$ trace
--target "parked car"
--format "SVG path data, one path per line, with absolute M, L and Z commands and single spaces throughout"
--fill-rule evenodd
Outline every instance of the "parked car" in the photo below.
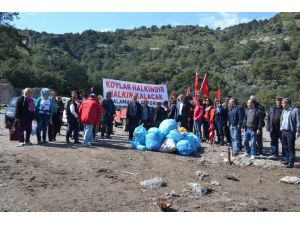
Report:
M 12 126 L 14 122 L 15 118 L 16 108 L 16 104 L 18 97 L 13 97 L 10 101 L 5 111 L 5 118 L 4 120 L 5 124 L 5 128 L 10 129 Z M 36 99 L 33 98 L 34 103 L 36 103 Z
M 128 127 L 126 123 L 126 120 L 127 108 L 121 107 L 120 108 L 116 108 L 116 116 L 114 118 L 114 126 L 117 127 L 118 125 L 122 125 L 123 130 L 126 131 L 127 131 Z
M 16 102 L 18 98 L 19 97 L 13 97 L 10 101 L 5 111 L 5 118 L 4 120 L 5 124 L 5 128 L 6 128 L 10 129 L 12 126 L 15 119 L 16 106 Z

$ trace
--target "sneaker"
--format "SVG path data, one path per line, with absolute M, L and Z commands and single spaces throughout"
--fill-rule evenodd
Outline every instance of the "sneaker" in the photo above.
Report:
M 26 142 L 26 145 L 31 145 L 33 144 L 29 141 L 30 142 Z
M 17 147 L 23 147 L 25 144 L 22 142 L 20 142 Z
M 77 141 L 75 141 L 74 144 L 81 144 L 81 142 Z
M 255 158 L 255 156 L 253 154 L 250 158 L 250 160 L 254 160 Z
M 285 167 L 288 168 L 293 168 L 295 166 L 293 164 L 289 164 Z
M 243 157 L 249 157 L 251 156 L 247 153 L 244 153 Z
M 272 155 L 268 157 L 270 158 L 268 159 L 278 159 L 278 156 L 274 155 Z
M 49 141 L 43 140 L 43 144 L 47 144 L 48 142 Z
M 282 164 L 286 165 L 290 164 L 286 161 L 281 162 Z

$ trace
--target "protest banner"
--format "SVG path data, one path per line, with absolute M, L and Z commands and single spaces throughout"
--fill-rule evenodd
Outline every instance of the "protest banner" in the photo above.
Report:
M 166 85 L 159 85 L 151 84 L 139 83 L 109 79 L 103 78 L 103 96 L 106 96 L 107 91 L 112 93 L 112 99 L 117 106 L 127 106 L 131 100 L 134 94 L 138 94 L 137 95 L 138 100 L 141 104 L 143 100 L 147 99 L 150 107 L 154 107 L 157 102 L 162 102 L 166 100 L 168 101 L 168 96 L 167 89 Z

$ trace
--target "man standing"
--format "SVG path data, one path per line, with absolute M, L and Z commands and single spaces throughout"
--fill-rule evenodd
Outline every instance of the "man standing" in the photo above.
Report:
M 166 115 L 165 110 L 162 106 L 161 102 L 157 102 L 156 109 L 155 107 L 154 121 L 154 125 L 155 127 L 159 127 L 161 123 L 165 118 L 166 120 Z
M 79 110 L 80 119 L 81 121 L 84 125 L 84 130 L 83 145 L 86 146 L 91 146 L 91 142 L 93 139 L 93 127 L 96 125 L 100 124 L 100 118 L 103 113 L 104 115 L 104 110 L 97 99 L 95 94 L 92 93 L 88 99 L 80 105 Z
M 105 98 L 102 102 L 102 105 L 105 111 L 105 114 L 103 118 L 103 122 L 104 122 L 103 126 L 104 126 L 101 133 L 101 137 L 104 137 L 104 133 L 106 134 L 105 137 L 109 139 L 112 132 L 113 120 L 114 117 L 116 112 L 115 111 L 115 106 L 113 101 L 111 98 L 111 92 L 107 92 L 106 95 L 106 100 Z
M 291 100 L 288 98 L 284 98 L 282 104 L 284 109 L 283 110 L 281 115 L 280 124 L 280 129 L 282 133 L 282 143 L 286 151 L 287 155 L 287 161 L 282 162 L 287 166 L 287 168 L 291 168 L 294 167 L 295 155 L 295 143 L 296 137 L 300 137 L 300 111 L 298 108 L 294 107 L 291 106 Z
M 257 155 L 263 155 L 263 134 L 262 129 L 265 125 L 265 124 L 264 120 L 266 116 L 265 109 L 261 104 L 260 105 L 256 97 L 257 96 L 252 95 L 251 94 L 250 98 L 254 103 L 255 104 L 255 108 L 259 109 L 261 113 L 262 126 L 259 134 L 257 134 Z
M 232 139 L 232 144 L 233 154 L 238 156 L 240 148 L 241 144 L 241 131 L 242 125 L 244 118 L 244 109 L 237 103 L 237 99 L 232 97 L 231 99 L 230 97 L 229 106 L 230 108 L 228 112 L 229 124 L 231 137 Z
M 245 154 L 248 158 L 251 154 L 251 159 L 254 160 L 255 158 L 256 152 L 256 148 L 257 136 L 260 132 L 262 124 L 261 117 L 261 113 L 259 109 L 255 108 L 254 102 L 252 100 L 248 100 L 247 105 L 248 109 L 245 115 L 243 123 L 243 127 L 245 130 L 244 141 L 244 145 L 246 149 L 246 152 Z M 251 147 L 250 149 L 249 142 L 250 140 L 251 142 Z
M 67 104 L 67 110 L 66 108 L 67 117 L 68 127 L 66 135 L 66 142 L 70 144 L 70 140 L 69 139 L 74 131 L 73 137 L 74 139 L 74 143 L 77 144 L 81 144 L 78 139 L 79 133 L 79 113 L 78 109 L 79 107 L 79 103 L 75 100 L 77 100 L 77 93 L 76 91 L 72 91 L 71 94 L 71 98 Z
M 228 119 L 229 103 L 229 99 L 232 97 L 230 96 L 229 96 L 225 98 L 225 102 L 222 105 L 224 109 L 225 113 L 224 131 L 224 134 L 226 138 L 226 141 L 228 145 L 231 145 L 231 141 L 230 130 L 228 124 Z
M 137 94 L 134 94 L 131 102 L 128 104 L 126 116 L 128 122 L 129 130 L 129 139 L 132 140 L 133 138 L 133 134 L 134 130 L 139 124 L 141 120 L 142 114 L 141 104 L 138 102 L 137 101 Z
M 282 104 L 282 97 L 277 97 L 276 100 L 276 105 L 271 106 L 268 113 L 267 122 L 267 130 L 270 134 L 271 142 L 272 156 L 271 154 L 270 159 L 277 159 L 278 157 L 279 152 L 278 145 L 278 139 L 280 139 L 281 143 L 282 143 L 280 127 L 280 120 L 283 109 Z M 286 157 L 286 153 L 282 144 L 282 157 Z
M 148 130 L 152 124 L 152 117 L 150 111 L 150 107 L 148 105 L 148 101 L 146 100 L 143 101 L 142 110 L 142 119 L 141 124 L 142 122 L 147 131 Z

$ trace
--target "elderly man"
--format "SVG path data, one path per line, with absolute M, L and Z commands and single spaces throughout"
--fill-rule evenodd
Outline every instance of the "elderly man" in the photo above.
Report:
M 141 105 L 137 100 L 137 94 L 134 94 L 132 98 L 132 101 L 128 104 L 126 118 L 127 118 L 129 133 L 129 139 L 132 140 L 133 138 L 133 134 L 134 130 L 139 124 L 142 118 L 142 109 Z
M 259 109 L 255 107 L 254 103 L 252 100 L 248 100 L 247 104 L 248 110 L 246 111 L 243 123 L 243 127 L 245 130 L 244 141 L 244 145 L 246 149 L 246 154 L 245 152 L 246 157 L 251 155 L 251 160 L 255 159 L 256 151 L 256 143 L 257 135 L 259 135 L 261 131 L 262 122 L 261 119 L 261 113 Z M 251 147 L 250 149 L 249 142 L 250 140 L 251 142 Z
M 143 123 L 144 127 L 148 130 L 152 124 L 152 116 L 150 111 L 150 107 L 148 105 L 148 100 L 144 100 L 143 102 L 142 109 L 142 119 L 141 123 Z
M 93 127 L 96 125 L 100 124 L 100 119 L 101 115 L 103 115 L 105 111 L 97 99 L 95 94 L 93 92 L 88 99 L 80 105 L 79 110 L 80 120 L 84 125 L 84 130 L 83 145 L 86 146 L 91 146 L 91 143 L 94 138 L 93 137 Z
M 279 138 L 281 142 L 282 145 L 282 140 L 281 137 L 282 135 L 280 129 L 280 120 L 283 109 L 282 104 L 282 97 L 277 97 L 276 100 L 276 105 L 271 106 L 268 113 L 267 122 L 267 131 L 270 133 L 272 154 L 269 159 L 277 159 L 279 154 L 278 142 Z M 282 146 L 282 157 L 286 157 L 286 153 L 284 148 L 283 145 Z
M 283 162 L 288 167 L 286 168 L 290 168 L 294 167 L 295 155 L 295 143 L 296 137 L 300 137 L 300 111 L 298 108 L 294 107 L 291 106 L 291 100 L 288 98 L 284 98 L 282 104 L 284 109 L 283 110 L 281 115 L 280 124 L 280 129 L 282 133 L 282 142 L 287 154 L 287 160 Z

